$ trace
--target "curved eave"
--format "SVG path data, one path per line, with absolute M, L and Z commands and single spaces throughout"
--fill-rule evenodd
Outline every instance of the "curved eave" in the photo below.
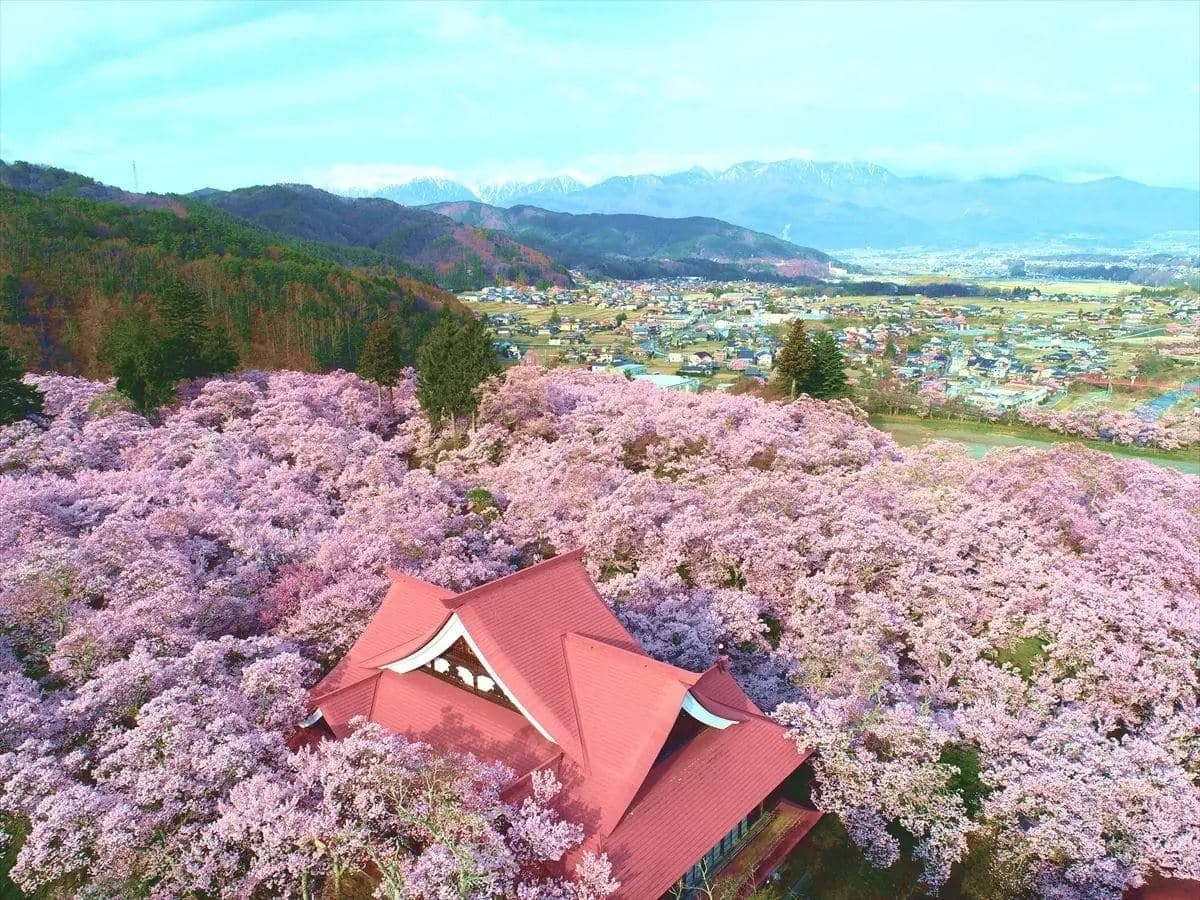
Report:
M 431 639 L 413 653 L 378 666 L 378 668 L 402 674 L 416 670 L 429 663 L 444 653 L 460 638 L 464 640 L 491 678 L 527 721 L 550 743 L 558 743 L 548 730 L 538 721 L 515 694 L 509 688 L 503 679 L 489 662 L 462 622 L 457 613 L 452 613 L 445 623 Z
M 698 721 L 707 726 L 722 730 L 739 723 L 737 721 L 720 716 L 705 708 L 696 698 L 690 690 L 683 697 L 682 709 Z

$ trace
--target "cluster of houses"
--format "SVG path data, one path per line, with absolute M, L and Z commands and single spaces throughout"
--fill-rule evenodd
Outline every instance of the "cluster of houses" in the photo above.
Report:
M 876 373 L 886 364 L 887 376 L 934 400 L 956 398 L 993 411 L 1040 403 L 1063 394 L 1073 380 L 1123 377 L 1127 372 L 1114 371 L 1106 344 L 1117 339 L 1148 337 L 1194 324 L 1200 316 L 1200 303 L 1194 298 L 1133 294 L 1103 303 L 1082 304 L 1064 293 L 1046 297 L 1033 290 L 999 300 L 984 298 L 936 298 L 919 295 L 847 298 L 749 282 L 713 283 L 690 277 L 635 282 L 577 280 L 580 286 L 568 288 L 490 287 L 463 298 L 478 304 L 497 336 L 501 353 L 516 360 L 531 346 L 552 351 L 562 363 L 616 371 L 678 391 L 727 386 L 741 376 L 768 378 L 789 322 L 798 318 L 832 329 L 852 371 Z M 571 314 L 582 304 L 590 308 L 587 316 Z

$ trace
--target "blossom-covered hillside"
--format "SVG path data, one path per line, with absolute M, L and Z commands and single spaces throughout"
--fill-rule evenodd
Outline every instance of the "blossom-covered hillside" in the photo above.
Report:
M 11 877 L 22 888 L 80 895 L 337 891 L 372 871 L 388 896 L 602 896 L 614 889 L 600 857 L 570 882 L 547 882 L 546 865 L 579 838 L 554 812 L 552 782 L 518 810 L 502 808 L 502 774 L 481 760 L 443 756 L 366 727 L 350 740 L 292 753 L 284 741 L 303 712 L 303 690 L 351 644 L 381 599 L 388 565 L 459 590 L 581 544 L 602 592 L 651 654 L 694 669 L 710 665 L 723 644 L 746 690 L 820 751 L 815 800 L 837 814 L 878 865 L 911 851 L 937 886 L 971 841 L 1019 891 L 1062 897 L 1115 897 L 1150 872 L 1200 877 L 1200 714 L 1200 479 L 1084 450 L 1014 451 L 973 461 L 947 444 L 903 453 L 848 405 L 668 393 L 605 376 L 518 366 L 486 390 L 474 430 L 458 440 L 430 432 L 406 383 L 382 411 L 373 388 L 349 374 L 252 373 L 189 387 L 181 405 L 154 424 L 123 410 L 104 384 L 53 376 L 32 378 L 47 395 L 48 427 L 22 423 L 0 431 L 0 820 L 18 851 Z M 401 815 L 414 790 L 437 801 Z M 496 828 L 501 812 L 518 827 Z

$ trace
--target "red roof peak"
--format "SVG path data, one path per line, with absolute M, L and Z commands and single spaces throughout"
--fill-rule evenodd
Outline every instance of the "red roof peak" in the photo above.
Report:
M 576 632 L 563 634 L 563 640 L 569 654 L 574 651 L 571 645 L 576 645 L 580 650 L 606 656 L 613 662 L 618 662 L 643 669 L 648 677 L 656 677 L 674 680 L 689 686 L 696 684 L 704 673 L 695 673 L 658 660 L 639 649 L 635 651 L 603 639 L 590 637 Z
M 512 583 L 545 574 L 547 570 L 567 562 L 581 562 L 585 548 L 580 547 L 557 555 L 489 582 L 482 584 L 456 595 L 451 594 L 445 605 L 450 609 L 457 609 L 470 602 L 485 596 L 495 595 L 497 587 L 507 587 Z
M 387 573 L 391 581 L 402 589 L 410 602 L 415 598 L 440 600 L 444 602 L 455 597 L 454 592 L 438 585 L 427 582 L 401 570 L 388 568 Z

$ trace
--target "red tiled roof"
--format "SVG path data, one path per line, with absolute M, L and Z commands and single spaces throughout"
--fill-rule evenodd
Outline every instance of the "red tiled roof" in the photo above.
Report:
M 637 653 L 642 651 L 599 596 L 580 562 L 582 551 L 576 550 L 469 591 L 451 601 L 459 617 L 501 679 L 571 758 L 581 760 L 584 753 L 563 643 L 564 636 L 573 633 L 603 640 Z
M 652 770 L 622 822 L 608 839 L 596 845 L 609 855 L 622 884 L 619 897 L 640 898 L 658 897 L 667 890 L 702 856 L 802 764 L 804 760 L 781 726 L 760 714 L 723 730 L 706 729 Z
M 587 849 L 607 852 L 622 886 L 618 896 L 638 899 L 658 896 L 804 761 L 780 725 L 763 716 L 728 673 L 716 667 L 700 675 L 649 658 L 599 596 L 580 561 L 582 551 L 574 551 L 457 595 L 398 572 L 380 610 L 343 661 L 312 691 L 311 707 L 319 707 L 335 737 L 345 735 L 351 717 L 361 714 L 393 731 L 440 746 L 506 762 L 518 775 L 509 792 L 519 794 L 531 769 L 552 768 L 565 785 L 558 804 L 564 815 L 584 825 L 586 840 L 565 861 L 569 866 Z M 456 614 L 482 658 L 513 697 L 553 739 L 548 741 L 522 714 L 418 669 L 403 673 L 380 668 L 421 650 L 443 627 Z M 736 723 L 723 729 L 708 727 L 663 760 L 655 762 L 689 692 L 708 711 Z
M 378 663 L 372 664 L 372 658 L 384 651 L 394 651 L 397 658 L 420 648 L 439 630 L 450 614 L 445 602 L 455 597 L 454 593 L 395 570 L 389 572 L 392 584 L 381 605 L 363 633 L 343 659 L 311 692 L 312 706 L 323 708 L 323 698 L 379 673 Z
M 666 740 L 679 712 L 688 689 L 697 679 L 697 675 L 660 662 L 640 652 L 636 652 L 570 633 L 563 638 L 568 661 L 569 683 L 575 700 L 584 753 L 571 794 L 589 809 L 592 827 L 600 834 L 610 834 L 625 812 Z
M 372 719 L 390 730 L 438 747 L 452 747 L 464 752 L 470 752 L 481 758 L 502 760 L 519 774 L 541 767 L 561 753 L 560 749 L 546 740 L 519 713 L 418 670 L 401 675 L 384 671 L 379 682 Z

